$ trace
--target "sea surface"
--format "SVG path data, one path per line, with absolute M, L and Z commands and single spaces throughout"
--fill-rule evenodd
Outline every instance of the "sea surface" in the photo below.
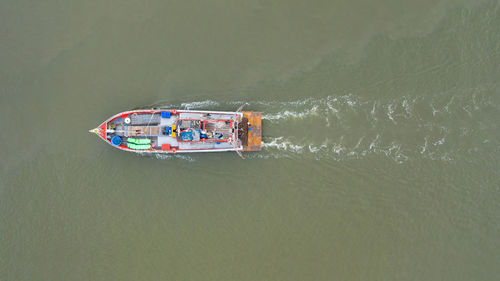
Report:
M 500 280 L 500 0 L 365 0 L 257 1 L 223 0 L 141 1 L 133 0 L 57 1 L 1 0 L 0 5 L 0 253 L 0 281 L 73 280 L 419 280 Z M 263 112 L 263 150 L 240 159 L 236 153 L 142 155 L 119 151 L 88 132 L 110 116 L 129 109 L 159 106 L 180 109 L 234 110 L 247 101 L 246 109 Z

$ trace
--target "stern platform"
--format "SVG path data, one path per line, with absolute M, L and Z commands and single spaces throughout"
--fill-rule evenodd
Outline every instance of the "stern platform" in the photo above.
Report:
M 243 151 L 261 151 L 262 147 L 262 116 L 261 112 L 247 111 L 243 111 L 243 116 L 241 124 L 243 131 L 242 129 L 243 134 L 241 138 L 243 145 Z

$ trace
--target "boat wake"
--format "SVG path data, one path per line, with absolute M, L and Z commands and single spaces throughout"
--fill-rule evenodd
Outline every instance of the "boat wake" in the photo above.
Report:
M 454 93 L 448 92 L 430 96 L 405 96 L 389 99 L 373 99 L 361 97 L 355 95 L 329 96 L 321 98 L 308 98 L 290 101 L 248 101 L 250 109 L 263 112 L 263 152 L 248 153 L 246 158 L 293 158 L 345 160 L 379 156 L 391 159 L 398 163 L 423 158 L 442 161 L 452 161 L 467 158 L 472 154 L 490 151 L 500 152 L 500 143 L 495 133 L 499 129 L 497 124 L 500 119 L 500 104 L 488 96 L 476 94 L 472 89 L 469 93 Z M 221 102 L 209 100 L 178 104 L 161 105 L 170 108 L 232 110 L 246 102 L 241 101 Z M 162 159 L 179 159 L 178 155 L 174 157 L 160 155 Z M 196 155 L 190 155 L 185 161 L 196 161 Z M 490 114 L 478 114 L 487 110 Z
M 158 159 L 165 160 L 172 160 L 176 159 L 185 161 L 190 162 L 195 162 L 196 160 L 195 158 L 187 154 L 163 154 L 157 153 L 152 155 Z M 152 154 L 143 154 L 149 156 Z
M 405 154 L 402 149 L 402 145 L 394 141 L 387 145 L 382 145 L 379 141 L 381 135 L 377 135 L 374 140 L 368 141 L 363 135 L 354 146 L 350 147 L 341 141 L 339 142 L 330 141 L 327 139 L 320 143 L 308 142 L 295 142 L 282 136 L 274 138 L 269 138 L 264 141 L 263 146 L 264 153 L 253 156 L 249 156 L 249 158 L 288 158 L 300 155 L 301 157 L 312 158 L 317 160 L 326 159 L 338 160 L 358 159 L 367 157 L 371 155 L 381 155 L 389 158 L 399 163 L 402 163 L 410 159 L 410 155 Z M 451 160 L 448 156 L 442 155 L 440 160 Z M 436 160 L 438 156 L 430 154 L 428 158 Z

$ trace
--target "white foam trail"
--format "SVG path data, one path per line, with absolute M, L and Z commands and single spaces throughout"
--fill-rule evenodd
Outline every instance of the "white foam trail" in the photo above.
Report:
M 326 159 L 331 159 L 337 161 L 351 159 L 358 159 L 374 155 L 384 156 L 394 161 L 399 164 L 406 162 L 419 155 L 425 158 L 442 161 L 453 161 L 455 158 L 455 151 L 438 151 L 428 146 L 428 136 L 424 139 L 425 143 L 423 146 L 417 147 L 413 153 L 411 148 L 403 150 L 404 145 L 397 140 L 393 140 L 386 144 L 382 143 L 381 136 L 377 135 L 370 144 L 366 144 L 363 150 L 363 141 L 365 137 L 361 137 L 354 148 L 350 149 L 341 144 L 343 138 L 337 143 L 330 143 L 327 138 L 320 144 L 311 143 L 307 144 L 296 143 L 282 136 L 274 138 L 263 143 L 264 152 L 253 154 L 249 154 L 249 158 L 275 159 L 284 158 L 293 158 L 300 154 L 304 157 L 317 160 Z M 473 149 L 468 152 L 473 153 L 477 152 L 478 148 Z
M 401 149 L 401 145 L 397 144 L 394 142 L 392 142 L 391 145 L 391 147 L 387 149 L 387 156 L 391 155 L 394 149 L 395 151 L 396 149 L 396 153 L 398 153 Z
M 453 95 L 450 100 L 444 107 L 444 108 L 447 113 L 450 113 L 449 108 L 449 107 L 453 102 L 455 97 Z
M 313 106 L 312 108 L 301 112 L 292 111 L 288 110 L 282 111 L 275 114 L 264 114 L 261 119 L 268 120 L 275 120 L 284 119 L 295 118 L 302 119 L 309 116 L 313 115 L 317 116 L 318 114 L 318 106 Z
M 444 144 L 445 140 L 445 137 L 442 138 L 433 143 L 434 146 L 440 145 Z
M 290 141 L 286 140 L 284 140 L 284 137 L 276 137 L 278 138 L 274 138 L 271 142 L 262 142 L 262 147 L 265 148 L 276 148 L 280 150 L 285 150 L 297 152 L 302 152 L 304 146 L 295 144 Z
M 335 108 L 329 98 L 327 101 L 327 103 L 328 109 L 332 111 L 334 113 L 338 113 L 338 110 Z
M 423 146 L 421 151 L 419 152 L 422 154 L 427 150 L 428 142 L 428 136 L 425 136 L 424 141 L 424 146 Z
M 402 103 L 402 106 L 404 110 L 405 113 L 404 116 L 406 119 L 410 118 L 412 115 L 412 110 L 410 102 L 405 98 L 404 99 Z M 413 103 L 415 102 L 415 98 L 412 102 Z
M 405 98 L 402 103 L 402 107 L 406 110 L 404 111 L 409 114 L 409 105 L 407 100 Z
M 210 100 L 207 100 L 203 101 L 198 101 L 187 103 L 182 103 L 181 106 L 182 107 L 188 110 L 193 109 L 201 109 L 206 108 L 219 106 L 220 104 L 217 102 Z
M 369 150 L 373 150 L 373 149 L 375 146 L 380 136 L 380 135 L 377 134 L 376 138 L 371 142 L 369 146 Z
M 310 152 L 312 153 L 316 153 L 321 150 L 320 149 L 320 148 L 312 146 L 313 145 L 309 145 L 308 147 Z
M 340 96 L 331 95 L 320 98 L 306 98 L 288 101 L 248 101 L 250 110 L 262 111 L 268 132 L 279 132 L 284 135 L 280 137 L 270 138 L 263 142 L 263 152 L 254 154 L 254 158 L 289 158 L 296 154 L 301 153 L 300 157 L 340 159 L 351 158 L 358 159 L 368 155 L 379 155 L 386 156 L 399 163 L 415 157 L 446 161 L 461 158 L 461 152 L 477 153 L 477 150 L 456 149 L 452 146 L 446 146 L 449 137 L 469 139 L 477 132 L 484 133 L 491 140 L 487 132 L 492 127 L 480 128 L 477 123 L 486 124 L 489 119 L 477 121 L 471 118 L 477 118 L 475 113 L 479 110 L 488 109 L 492 112 L 500 113 L 500 105 L 489 97 L 476 94 L 460 93 L 445 93 L 432 96 L 413 97 L 407 96 L 385 99 L 375 99 L 368 97 L 360 97 L 351 94 Z M 220 102 L 208 100 L 185 103 L 170 107 L 191 109 L 200 108 L 235 108 L 247 101 Z M 293 128 L 290 133 L 301 134 L 296 138 L 288 138 L 283 130 L 288 130 L 289 120 L 306 128 L 313 123 L 315 130 L 307 130 L 307 134 L 299 133 Z M 345 135 L 358 136 L 344 143 L 342 139 L 336 143 L 326 141 L 322 143 L 312 141 L 316 139 Z M 413 131 L 417 140 L 416 144 L 413 136 L 400 133 Z M 491 145 L 492 142 L 481 142 L 481 146 Z M 165 156 L 161 159 L 179 158 L 176 156 Z M 196 161 L 190 156 L 186 161 Z M 438 130 L 440 135 L 435 135 Z
M 170 155 L 164 154 L 155 153 L 157 154 L 154 154 L 157 159 L 163 159 L 161 160 L 170 159 L 174 158 Z
M 325 139 L 321 145 L 317 146 L 316 146 L 312 144 L 308 144 L 309 152 L 313 153 L 317 153 L 320 152 L 325 153 L 329 151 L 330 150 L 328 144 L 328 139 Z
M 158 159 L 165 160 L 173 160 L 174 158 L 177 159 L 184 160 L 190 162 L 195 162 L 196 160 L 192 157 L 185 154 L 163 154 L 157 153 L 153 155 Z M 144 153 L 143 155 L 145 155 Z
M 340 155 L 342 151 L 346 150 L 345 149 L 342 145 L 338 144 L 334 144 L 332 148 L 332 152 L 336 153 L 336 154 Z
M 434 104 L 429 105 L 431 106 L 432 110 L 432 115 L 434 116 L 437 114 L 435 113 L 441 112 L 435 108 L 434 105 Z
M 377 102 L 374 102 L 372 108 L 371 112 L 370 113 L 370 114 L 375 121 L 377 121 L 377 119 L 375 115 L 376 111 L 376 106 Z
M 192 157 L 185 154 L 174 154 L 174 157 L 178 159 L 184 160 L 190 162 L 195 162 L 196 160 Z
M 394 110 L 393 108 L 393 104 L 391 104 L 393 103 L 389 104 L 387 108 L 388 108 L 387 115 L 390 120 L 396 124 L 396 123 L 393 117 Z
M 354 150 L 358 149 L 361 143 L 364 139 L 366 137 L 362 136 L 358 141 L 354 148 L 352 149 Z

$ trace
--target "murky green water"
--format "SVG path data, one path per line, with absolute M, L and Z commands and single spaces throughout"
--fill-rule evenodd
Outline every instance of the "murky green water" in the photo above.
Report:
M 274 1 L 5 1 L 0 2 L 0 193 L 0 280 L 499 280 L 500 269 L 500 1 L 404 1 L 398 0 Z M 264 112 L 264 150 L 241 159 L 234 153 L 199 154 L 170 156 L 144 156 L 118 151 L 87 132 L 112 114 L 133 108 L 160 104 L 180 108 L 234 110 L 247 101 L 250 109 Z

